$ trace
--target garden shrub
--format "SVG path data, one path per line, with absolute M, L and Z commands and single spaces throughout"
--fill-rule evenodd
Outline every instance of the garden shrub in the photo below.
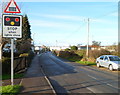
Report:
M 78 50 L 74 52 L 79 55 L 81 57 L 85 57 L 86 55 L 86 50 Z
M 97 59 L 95 58 L 97 58 L 102 55 L 108 55 L 112 54 L 108 51 L 104 49 L 100 50 L 90 50 L 89 53 L 89 57 Z

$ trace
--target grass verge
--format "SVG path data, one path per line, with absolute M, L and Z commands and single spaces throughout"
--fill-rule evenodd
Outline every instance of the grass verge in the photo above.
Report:
M 7 95 L 5 94 L 12 95 L 17 95 L 15 94 L 19 93 L 21 86 L 22 85 L 18 85 L 10 86 L 12 85 L 8 85 L 6 86 L 1 86 L 0 89 L 0 93 L 2 93 L 2 95 Z
M 82 64 L 83 65 L 93 66 L 97 64 L 95 62 L 85 61 L 79 61 L 81 60 L 77 57 L 66 57 L 65 59 L 69 60 L 70 61 L 71 61 Z
M 92 66 L 97 64 L 95 62 L 85 61 L 74 61 L 83 65 L 87 65 Z
M 11 78 L 11 75 L 7 74 L 3 74 L 2 76 L 2 80 L 6 80 Z M 14 74 L 14 79 L 21 78 L 25 75 L 23 74 Z

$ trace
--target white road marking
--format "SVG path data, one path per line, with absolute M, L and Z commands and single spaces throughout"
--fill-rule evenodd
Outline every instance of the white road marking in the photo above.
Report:
M 96 80 L 97 78 L 94 77 L 90 75 L 87 75 L 90 77 Z
M 100 83 L 105 83 L 107 85 L 117 89 L 120 89 L 120 88 L 118 88 L 106 82 L 102 82 Z M 90 77 L 96 80 L 98 79 L 90 75 L 87 75 Z
M 107 85 L 117 89 L 120 89 L 120 88 L 115 87 L 112 85 L 108 83 L 107 84 Z
M 55 95 L 57 95 L 55 90 L 52 85 L 50 81 L 47 77 L 42 68 L 41 67 L 42 74 L 43 72 L 44 77 L 48 83 L 52 90 Z

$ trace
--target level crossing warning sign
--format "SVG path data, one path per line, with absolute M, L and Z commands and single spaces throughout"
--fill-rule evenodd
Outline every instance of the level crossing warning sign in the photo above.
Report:
M 8 4 L 5 10 L 3 11 L 6 13 L 21 13 L 21 12 L 19 8 L 14 0 L 11 0 Z
M 3 37 L 12 38 L 21 38 L 22 36 L 22 16 L 20 15 L 3 15 L 3 23 L 2 27 L 3 31 L 2 29 L 3 33 L 2 31 L 3 34 Z

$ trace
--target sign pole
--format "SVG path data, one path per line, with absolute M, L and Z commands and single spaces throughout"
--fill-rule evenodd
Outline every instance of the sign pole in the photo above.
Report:
M 22 36 L 22 16 L 20 15 L 13 15 L 13 13 L 21 13 L 19 8 L 14 0 L 11 0 L 8 4 L 4 11 L 4 13 L 12 13 L 12 15 L 8 14 L 4 14 L 2 17 L 3 20 L 2 21 L 3 26 L 2 24 L 2 29 L 3 33 L 2 31 L 3 37 L 10 38 L 11 38 L 11 84 L 13 87 L 14 83 L 14 63 L 13 65 L 14 61 L 14 38 L 21 38 Z
M 14 84 L 13 80 L 14 76 L 14 72 L 13 65 L 14 61 L 13 63 L 14 59 L 14 39 L 12 37 L 11 42 L 11 83 L 12 87 Z

